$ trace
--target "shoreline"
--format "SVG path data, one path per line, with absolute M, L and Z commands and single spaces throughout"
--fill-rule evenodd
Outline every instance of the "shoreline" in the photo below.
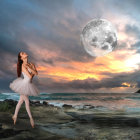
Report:
M 111 93 L 101 94 L 92 95 L 90 94 L 92 93 L 88 93 L 84 95 L 83 95 L 84 93 L 79 94 L 73 93 L 65 94 L 67 93 L 52 93 L 54 94 L 48 93 L 41 93 L 40 96 L 35 97 L 33 96 L 29 96 L 29 100 L 33 102 L 39 102 L 42 104 L 44 103 L 42 102 L 47 102 L 47 103 L 55 106 L 62 107 L 63 105 L 67 105 L 71 106 L 75 108 L 88 108 L 88 106 L 92 108 L 94 107 L 95 108 L 101 109 L 110 110 L 127 109 L 127 107 L 131 108 L 132 107 L 136 107 L 140 106 L 140 101 L 135 99 L 139 98 L 140 93 L 129 94 L 131 93 L 123 94 L 125 93 L 113 95 L 115 94 L 114 93 L 110 94 Z M 1 93 L 0 95 L 1 101 L 5 100 L 6 99 L 11 99 L 17 101 L 19 100 L 19 94 L 15 93 Z M 88 96 L 86 95 L 89 94 L 91 95 Z
M 103 106 L 95 106 L 88 104 L 75 104 L 75 105 L 59 102 L 60 103 L 53 101 L 48 101 L 40 100 L 42 101 L 36 100 L 30 100 L 29 98 L 30 105 L 33 106 L 51 106 L 61 108 L 65 108 L 63 107 L 67 108 L 82 109 L 89 109 L 96 108 L 96 109 L 101 107 L 106 108 Z M 10 99 L 6 99 L 4 100 L 0 100 L 0 102 L 6 102 L 4 101 L 11 103 L 9 102 L 14 102 L 15 106 L 18 102 L 17 100 Z

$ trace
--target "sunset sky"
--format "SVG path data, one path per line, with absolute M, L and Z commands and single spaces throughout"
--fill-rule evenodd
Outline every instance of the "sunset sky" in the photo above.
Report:
M 117 93 L 124 92 L 136 92 L 140 87 L 140 6 L 140 1 L 136 0 L 121 0 L 123 1 L 115 0 L 1 0 L 0 3 L 0 92 L 12 92 L 9 87 L 9 83 L 16 78 L 17 78 L 16 71 L 17 56 L 19 51 L 25 51 L 29 56 L 29 61 L 34 62 L 38 71 L 38 76 L 34 77 L 34 82 L 40 90 L 40 92 L 97 92 L 102 93 L 113 92 Z M 113 52 L 101 57 L 94 57 L 89 55 L 84 49 L 80 41 L 80 34 L 83 28 L 87 23 L 87 22 L 95 18 L 103 18 L 108 20 L 116 27 L 118 35 L 118 43 Z

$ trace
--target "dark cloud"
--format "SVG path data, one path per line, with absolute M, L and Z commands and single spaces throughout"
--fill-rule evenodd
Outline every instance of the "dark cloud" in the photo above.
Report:
M 82 12 L 81 14 L 77 13 L 76 9 L 73 8 L 73 0 L 69 1 L 59 0 L 52 1 L 48 0 L 40 2 L 41 1 L 28 1 L 20 2 L 18 1 L 14 2 L 10 2 L 6 0 L 2 2 L 0 9 L 2 9 L 0 11 L 2 14 L 0 20 L 1 20 L 3 24 L 0 28 L 2 28 L 1 33 L 6 35 L 1 37 L 1 40 L 6 40 L 6 42 L 10 42 L 10 44 L 15 44 L 14 40 L 18 41 L 19 39 L 20 41 L 18 45 L 13 47 L 9 47 L 6 45 L 5 49 L 7 49 L 7 51 L 11 51 L 17 53 L 20 48 L 22 49 L 24 48 L 26 52 L 28 48 L 28 46 L 25 47 L 27 41 L 28 42 L 33 42 L 39 46 L 41 50 L 42 44 L 43 42 L 47 44 L 48 41 L 56 45 L 54 46 L 47 45 L 42 47 L 46 49 L 47 50 L 54 51 L 58 50 L 62 53 L 58 55 L 62 55 L 72 61 L 83 61 L 81 62 L 93 61 L 93 57 L 86 53 L 84 49 L 80 43 L 80 39 L 81 25 L 84 24 L 85 18 L 89 17 L 86 15 Z M 58 58 L 57 61 L 62 61 L 65 59 Z M 35 60 L 36 60 L 36 56 L 33 56 Z M 8 5 L 8 9 L 5 10 L 5 9 Z M 29 53 L 30 56 L 33 53 Z M 22 48 L 23 44 L 25 44 L 24 47 L 23 46 Z M 56 60 L 51 60 L 54 61 Z
M 3 78 L 0 78 L 0 93 L 8 91 L 7 92 L 11 91 L 10 90 L 9 85 L 12 80 L 13 79 L 5 76 L 5 78 L 1 77 Z
M 131 35 L 135 35 L 138 39 L 140 36 L 140 31 L 139 27 L 135 26 L 137 25 L 132 25 L 128 24 L 125 26 L 125 32 L 131 36 Z
M 4 52 L 8 52 L 16 55 L 21 51 L 23 51 L 23 50 L 29 53 L 28 47 L 25 43 L 25 42 L 20 41 L 22 40 L 18 40 L 15 38 L 13 39 L 7 36 L 10 36 L 8 33 L 4 35 L 4 33 L 2 34 L 0 34 L 0 51 L 4 53 Z
M 120 73 L 102 72 L 104 73 L 101 73 L 107 75 L 112 78 L 105 78 L 99 81 L 93 78 L 88 78 L 84 80 L 75 80 L 68 82 L 65 81 L 57 82 L 52 79 L 48 78 L 43 78 L 45 79 L 41 82 L 45 84 L 41 84 L 39 87 L 45 91 L 46 92 L 52 91 L 53 92 L 58 92 L 62 90 L 65 91 L 84 91 L 93 91 L 102 88 L 106 88 L 127 87 L 126 85 L 122 85 L 124 82 L 132 84 L 132 88 L 135 81 L 137 84 L 137 88 L 140 88 L 140 78 L 139 80 L 140 71 L 136 71 L 132 73 L 131 73 L 124 72 Z
M 138 51 L 135 53 L 140 53 L 140 28 L 138 26 L 134 25 L 128 25 L 130 24 L 126 25 L 126 26 L 125 30 L 127 34 L 131 36 L 135 36 L 135 37 L 138 41 L 136 43 L 132 44 L 130 49 L 135 49 Z
M 140 40 L 139 42 L 140 34 L 140 30 L 138 26 L 134 24 L 134 25 L 127 24 L 125 27 L 125 33 L 131 37 L 131 36 L 136 37 L 134 38 L 138 40 L 136 43 L 132 44 L 131 43 L 131 48 L 128 48 L 127 42 L 126 42 L 119 40 L 118 39 L 118 43 L 114 50 L 114 51 L 117 50 L 124 50 L 122 49 L 135 50 L 133 49 L 137 50 L 136 53 L 139 53 L 140 51 Z

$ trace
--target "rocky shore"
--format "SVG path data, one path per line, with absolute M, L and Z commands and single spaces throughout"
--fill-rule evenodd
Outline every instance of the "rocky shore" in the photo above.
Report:
M 38 101 L 30 101 L 30 105 L 32 114 L 35 122 L 35 128 L 31 128 L 29 118 L 25 108 L 25 103 L 23 103 L 19 112 L 17 121 L 15 126 L 13 123 L 12 116 L 13 114 L 17 103 L 18 102 L 10 99 L 5 100 L 0 102 L 0 139 L 5 140 L 21 140 L 26 139 L 31 140 L 35 139 L 36 140 L 95 140 L 109 139 L 112 140 L 121 140 L 130 139 L 139 140 L 140 136 L 140 113 L 138 112 L 135 114 L 128 113 L 123 110 L 119 110 L 111 111 L 106 109 L 101 106 L 97 106 L 85 105 L 82 108 L 78 107 L 74 107 L 71 105 L 64 104 L 62 107 L 55 106 L 45 101 L 41 103 Z

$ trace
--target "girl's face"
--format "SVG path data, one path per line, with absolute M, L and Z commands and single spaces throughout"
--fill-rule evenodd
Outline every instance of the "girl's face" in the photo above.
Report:
M 20 52 L 21 59 L 26 59 L 24 58 L 28 57 L 27 53 L 23 52 Z

